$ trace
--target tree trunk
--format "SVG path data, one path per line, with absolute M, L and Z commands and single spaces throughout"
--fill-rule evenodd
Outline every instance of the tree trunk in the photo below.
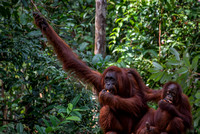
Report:
M 96 0 L 96 7 L 95 24 L 95 48 L 94 53 L 97 54 L 102 54 L 103 57 L 105 57 L 106 47 L 106 12 L 107 4 L 106 0 Z

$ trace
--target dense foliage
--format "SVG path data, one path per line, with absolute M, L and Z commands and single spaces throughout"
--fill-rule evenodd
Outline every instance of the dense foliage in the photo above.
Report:
M 108 0 L 107 27 L 107 56 L 104 58 L 100 55 L 93 56 L 94 38 L 95 0 L 37 0 L 31 1 L 21 0 L 2 0 L 0 3 L 0 89 L 0 132 L 15 133 L 93 133 L 101 133 L 98 123 L 98 104 L 91 90 L 85 90 L 93 88 L 84 85 L 79 80 L 72 78 L 73 74 L 62 71 L 62 66 L 54 54 L 52 49 L 48 44 L 46 38 L 42 36 L 41 32 L 34 26 L 33 21 L 32 12 L 38 10 L 42 13 L 59 34 L 89 66 L 100 71 L 111 65 L 136 68 L 141 75 L 148 86 L 154 89 L 159 89 L 166 81 L 176 81 L 183 87 L 184 93 L 188 95 L 192 106 L 194 127 L 193 132 L 197 133 L 200 132 L 200 59 L 200 23 L 200 3 L 196 0 L 174 1 L 176 0 L 143 0 L 139 1 L 135 0 Z

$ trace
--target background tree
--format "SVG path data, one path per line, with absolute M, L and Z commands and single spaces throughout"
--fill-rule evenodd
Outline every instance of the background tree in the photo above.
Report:
M 94 53 L 97 54 L 102 54 L 103 57 L 105 57 L 106 51 L 106 22 L 107 6 L 107 1 L 105 0 L 96 0 L 96 6 L 95 23 L 95 48 Z

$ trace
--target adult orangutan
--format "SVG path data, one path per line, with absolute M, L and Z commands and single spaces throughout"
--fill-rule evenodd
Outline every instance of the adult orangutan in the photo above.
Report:
M 53 46 L 56 53 L 58 57 L 63 64 L 64 69 L 68 71 L 74 72 L 76 77 L 84 81 L 89 84 L 93 85 L 97 92 L 99 96 L 99 100 L 101 107 L 99 121 L 101 127 L 103 131 L 107 134 L 131 134 L 134 130 L 136 125 L 142 117 L 146 112 L 148 108 L 145 97 L 143 92 L 150 90 L 143 82 L 139 74 L 133 69 L 121 68 L 114 66 L 108 67 L 102 74 L 89 68 L 86 64 L 79 59 L 76 54 L 72 52 L 71 48 L 61 39 L 47 22 L 46 20 L 37 13 L 34 13 L 33 15 L 35 19 L 35 24 L 39 27 L 42 32 L 48 39 Z
M 157 110 L 150 109 L 146 115 L 143 118 L 139 124 L 140 126 L 137 132 L 137 133 L 142 134 L 158 134 L 162 133 L 177 134 L 185 133 L 187 130 L 192 128 L 192 120 L 191 107 L 189 103 L 188 98 L 184 93 L 183 95 L 182 89 L 180 85 L 174 82 L 167 82 L 163 87 L 162 99 L 159 102 L 159 106 Z

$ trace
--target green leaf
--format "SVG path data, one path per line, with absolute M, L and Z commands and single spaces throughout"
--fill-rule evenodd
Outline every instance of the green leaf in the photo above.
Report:
M 95 65 L 100 61 L 103 61 L 103 58 L 101 54 L 96 54 L 93 58 L 92 60 L 92 64 Z
M 43 119 L 44 122 L 47 127 L 51 127 L 50 126 L 47 120 L 45 119 Z
M 186 66 L 189 67 L 190 67 L 189 55 L 187 51 L 185 51 L 183 55 L 183 60 Z
M 27 34 L 27 36 L 34 37 L 34 36 L 37 37 L 41 36 L 41 32 L 39 30 L 37 31 L 32 31 Z
M 63 113 L 59 113 L 59 116 L 60 114 L 62 118 L 65 118 L 65 115 Z
M 114 22 L 119 23 L 117 22 L 123 19 L 124 18 L 119 18 Z
M 0 127 L 0 133 L 3 132 L 6 128 L 7 130 L 8 125 L 4 125 Z
M 199 126 L 200 116 L 198 117 L 194 120 L 194 127 L 198 127 Z M 200 108 L 199 107 L 199 109 L 200 109 Z
M 85 111 L 91 109 L 87 106 L 83 106 L 79 108 L 81 112 L 82 111 Z
M 19 133 L 23 133 L 24 128 L 23 125 L 24 124 L 18 123 L 16 126 L 17 132 Z
M 134 26 L 134 29 L 137 34 L 139 32 L 139 28 L 136 26 Z
M 68 104 L 68 108 L 71 112 L 73 108 L 73 104 L 71 103 Z
M 123 25 L 123 21 L 119 22 L 121 23 L 118 23 L 119 27 L 122 27 Z
M 181 61 L 179 61 L 175 59 L 170 59 L 165 63 L 168 65 L 181 65 Z
M 47 127 L 45 131 L 47 133 L 54 131 L 53 130 L 53 128 L 51 127 Z
M 158 53 L 152 49 L 148 49 L 150 50 L 146 50 L 143 55 L 146 55 L 144 54 L 148 53 L 155 57 L 158 57 Z
M 186 81 L 189 75 L 189 74 L 188 70 L 187 72 L 180 74 L 179 75 L 178 80 L 182 80 L 181 81 L 185 80 Z
M 65 124 L 71 122 L 69 120 L 65 120 L 60 123 L 61 124 Z
M 104 60 L 106 62 L 110 61 L 111 57 L 110 55 L 107 55 Z
M 81 120 L 82 116 L 81 113 L 77 111 L 79 111 L 79 109 L 74 109 L 71 114 L 72 116 L 76 116 L 80 118 Z
M 173 7 L 177 6 L 175 4 L 175 0 L 170 0 L 172 8 Z
M 160 72 L 156 79 L 155 80 L 156 82 L 160 80 L 163 76 L 164 72 Z
M 50 116 L 50 120 L 53 126 L 56 127 L 59 121 L 59 119 L 58 118 L 54 116 Z
M 20 15 L 20 21 L 22 25 L 25 25 L 27 22 L 26 18 L 26 14 L 24 13 Z
M 79 95 L 77 95 L 72 101 L 71 104 L 72 102 L 73 106 L 74 108 L 78 102 L 79 101 L 81 96 Z
M 66 113 L 67 112 L 67 108 L 59 105 L 59 106 L 54 107 L 57 109 L 58 109 L 58 113 Z
M 172 47 L 169 49 L 172 54 L 175 55 L 177 61 L 178 60 L 179 62 L 180 58 L 180 55 L 176 49 Z
M 168 10 L 171 10 L 171 6 L 169 2 L 167 0 L 165 1 L 167 6 Z
M 159 81 L 162 77 L 164 73 L 165 72 L 157 72 L 159 73 L 155 73 L 151 75 L 149 79 L 153 79 L 155 81 Z
M 160 64 L 156 62 L 152 62 L 152 63 L 154 66 L 154 67 L 159 69 L 162 70 L 163 68 Z
M 196 93 L 195 96 L 197 99 L 200 99 L 200 91 Z
M 79 117 L 75 116 L 69 116 L 71 117 L 67 117 L 66 120 L 77 121 L 81 121 L 81 119 Z
M 161 83 L 165 83 L 171 80 L 172 76 L 173 75 L 166 73 L 168 72 L 164 72 L 164 73 L 161 79 L 160 80 Z
M 179 73 L 177 74 L 184 74 L 188 72 L 188 68 L 184 67 L 181 67 L 177 72 Z
M 45 129 L 44 127 L 41 127 L 37 125 L 35 127 L 37 131 L 41 134 L 46 134 Z
M 158 78 L 156 77 L 160 74 L 157 73 L 152 74 L 149 78 L 149 79 L 153 79 Z
M 148 71 L 151 73 L 156 73 L 160 72 L 160 69 L 156 68 L 150 68 Z
M 85 49 L 88 45 L 90 43 L 84 42 L 80 44 L 80 49 L 81 51 L 85 50 Z
M 200 55 L 197 55 L 197 57 L 196 55 L 194 59 L 193 57 L 192 64 L 192 69 L 195 71 L 197 71 L 197 67 L 199 66 L 198 63 L 198 61 L 200 57 Z
M 134 21 L 130 19 L 131 26 L 132 24 L 133 26 L 135 22 Z

